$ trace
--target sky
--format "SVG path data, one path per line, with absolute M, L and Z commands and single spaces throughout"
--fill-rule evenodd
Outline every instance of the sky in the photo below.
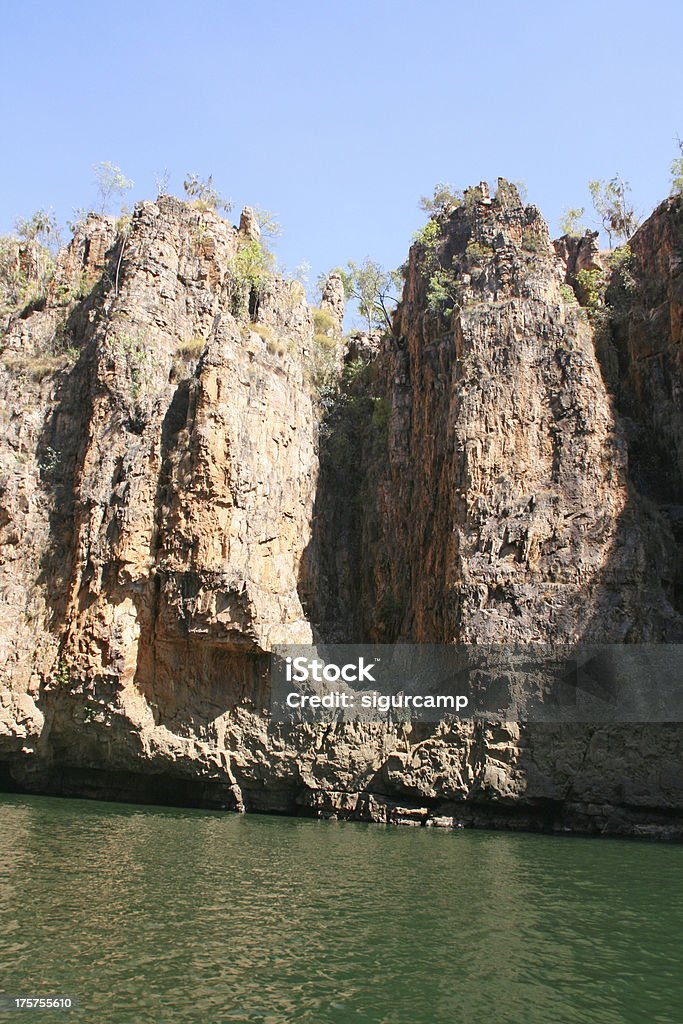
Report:
M 237 223 L 242 205 L 257 205 L 277 213 L 284 233 L 275 246 L 280 263 L 290 270 L 308 261 L 312 278 L 334 266 L 369 256 L 390 268 L 404 262 L 412 235 L 425 221 L 417 201 L 441 180 L 461 188 L 500 176 L 523 183 L 555 233 L 564 207 L 586 206 L 586 225 L 594 227 L 587 181 L 619 174 L 630 183 L 636 210 L 644 216 L 669 193 L 671 160 L 678 155 L 677 135 L 683 136 L 682 4 L 679 0 L 542 2 L 431 0 L 250 0 L 119 0 L 112 5 L 74 0 L 4 3 L 0 24 L 0 80 L 5 158 L 0 163 L 0 233 L 11 232 L 16 219 L 50 206 L 63 223 L 75 208 L 96 206 L 93 166 L 109 160 L 135 181 L 131 200 L 155 198 L 155 173 L 168 170 L 171 193 L 180 195 L 185 174 L 212 175 L 215 186 L 235 204 L 230 218 Z

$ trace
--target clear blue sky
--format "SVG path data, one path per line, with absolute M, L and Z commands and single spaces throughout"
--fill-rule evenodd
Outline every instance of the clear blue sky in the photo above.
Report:
M 185 171 L 214 175 L 214 183 L 235 202 L 234 219 L 247 202 L 278 212 L 284 231 L 276 250 L 289 269 L 308 259 L 315 274 L 335 264 L 370 255 L 390 267 L 404 261 L 412 232 L 425 220 L 416 203 L 439 179 L 463 186 L 500 175 L 527 183 L 529 200 L 539 206 L 554 230 L 565 205 L 590 205 L 586 181 L 620 172 L 631 184 L 637 209 L 645 215 L 666 195 L 677 133 L 683 135 L 683 4 L 678 0 L 639 2 L 459 2 L 455 0 L 263 0 L 117 1 L 4 3 L 0 39 L 4 156 L 0 168 L 0 232 L 11 231 L 15 218 L 51 205 L 63 222 L 75 207 L 94 204 L 93 164 L 110 160 L 135 181 L 134 199 L 155 197 L 154 170 L 169 169 L 172 193 L 181 194 Z

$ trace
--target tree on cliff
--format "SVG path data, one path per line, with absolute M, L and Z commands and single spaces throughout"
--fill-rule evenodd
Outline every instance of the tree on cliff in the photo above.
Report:
M 363 263 L 359 264 L 349 260 L 346 268 L 337 267 L 329 273 L 337 273 L 342 281 L 346 299 L 356 299 L 359 314 L 365 320 L 368 332 L 391 328 L 391 313 L 399 299 L 392 293 L 400 291 L 402 284 L 399 271 L 387 271 L 378 263 L 366 257 Z M 323 288 L 330 274 L 324 274 L 318 281 Z
M 253 209 L 253 213 L 260 230 L 261 235 L 271 240 L 273 240 L 281 236 L 282 232 L 282 228 L 275 213 L 256 205 Z
M 100 201 L 100 213 L 105 214 L 112 198 L 116 195 L 121 196 L 134 187 L 134 182 L 126 178 L 121 169 L 110 162 L 106 161 L 100 163 L 94 167 L 95 179 Z
M 60 240 L 60 232 L 53 210 L 38 209 L 28 221 L 20 217 L 15 223 L 16 231 L 20 238 L 25 241 L 34 241 L 45 248 L 54 251 L 59 248 Z
M 432 196 L 421 196 L 419 202 L 419 208 L 431 217 L 445 216 L 463 204 L 463 192 L 444 182 L 437 182 L 433 190 Z
M 627 197 L 631 186 L 616 174 L 610 181 L 595 180 L 590 182 L 588 186 L 592 197 L 593 205 L 602 222 L 604 229 L 608 236 L 609 246 L 611 250 L 613 236 L 626 242 L 638 227 L 638 222 L 633 205 Z

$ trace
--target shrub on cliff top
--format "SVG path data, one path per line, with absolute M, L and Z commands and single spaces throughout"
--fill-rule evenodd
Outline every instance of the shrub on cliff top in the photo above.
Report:
M 585 212 L 585 208 L 565 208 L 559 223 L 561 233 L 570 237 L 577 238 L 582 236 L 585 230 L 580 221 Z
M 678 139 L 680 155 L 672 161 L 671 168 L 672 183 L 671 184 L 671 195 L 679 195 L 683 194 L 683 140 Z
M 188 173 L 183 183 L 183 187 L 186 195 L 201 210 L 216 210 L 220 209 L 229 213 L 232 208 L 232 202 L 226 199 L 214 188 L 212 174 L 206 179 L 201 179 L 196 173 Z
M 20 309 L 37 308 L 45 299 L 46 290 L 54 271 L 54 264 L 50 250 L 39 238 L 47 238 L 47 232 L 43 221 L 44 211 L 39 211 L 28 221 L 17 221 L 17 228 L 24 240 L 14 236 L 0 236 L 0 317 Z
M 438 182 L 433 189 L 432 196 L 421 196 L 418 204 L 421 209 L 432 217 L 439 216 L 446 216 L 463 204 L 463 193 L 448 183 Z
M 28 220 L 20 218 L 15 222 L 16 232 L 23 241 L 34 241 L 44 248 L 53 252 L 59 248 L 60 240 L 60 233 L 56 218 L 53 210 L 38 209 Z

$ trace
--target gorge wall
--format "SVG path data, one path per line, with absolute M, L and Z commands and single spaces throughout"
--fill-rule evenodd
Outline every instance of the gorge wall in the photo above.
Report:
M 111 218 L 89 217 L 62 253 L 44 299 L 6 317 L 0 373 L 0 780 L 29 791 L 430 824 L 458 819 L 471 824 L 668 836 L 683 834 L 683 729 L 679 726 L 527 726 L 446 721 L 434 726 L 278 726 L 269 721 L 268 652 L 276 642 L 681 642 L 681 275 L 683 208 L 680 198 L 665 201 L 632 239 L 629 269 L 612 272 L 603 309 L 590 318 L 571 292 L 577 260 L 569 243 L 554 248 L 539 212 L 502 179 L 493 200 L 484 186 L 467 191 L 463 206 L 439 217 L 410 251 L 403 297 L 386 337 L 340 339 L 335 328 L 323 353 L 300 285 L 274 278 L 256 293 L 236 270 L 239 252 L 255 231 L 249 215 L 235 229 L 215 215 L 169 197 L 139 205 L 123 235 Z M 339 373 L 339 387 L 319 387 L 321 357 Z M 333 286 L 325 302 L 338 321 L 340 297 Z

